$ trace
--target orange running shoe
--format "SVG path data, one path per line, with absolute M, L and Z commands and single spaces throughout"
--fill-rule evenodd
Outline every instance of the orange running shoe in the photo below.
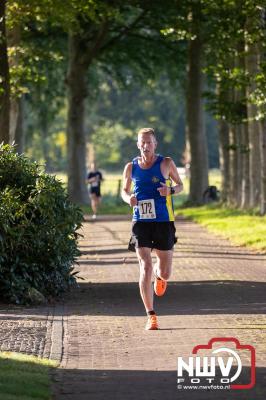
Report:
M 149 315 L 148 318 L 148 320 L 146 324 L 145 330 L 157 330 L 159 329 L 158 325 L 157 316 L 155 315 Z
M 154 287 L 154 291 L 157 296 L 163 296 L 166 290 L 167 286 L 167 281 L 160 279 L 155 276 Z

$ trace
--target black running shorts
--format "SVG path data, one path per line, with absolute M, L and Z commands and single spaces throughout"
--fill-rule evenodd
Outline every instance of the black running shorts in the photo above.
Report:
M 100 188 L 98 187 L 93 187 L 90 189 L 90 193 L 93 194 L 97 195 L 95 196 L 97 197 L 101 197 L 101 195 Z
M 165 250 L 172 250 L 173 246 L 177 241 L 175 234 L 176 231 L 175 226 L 173 221 L 165 222 L 147 222 L 137 221 L 133 222 L 132 229 L 132 235 L 129 242 L 128 250 L 135 251 L 135 248 L 142 247 L 147 247 L 152 249 Z

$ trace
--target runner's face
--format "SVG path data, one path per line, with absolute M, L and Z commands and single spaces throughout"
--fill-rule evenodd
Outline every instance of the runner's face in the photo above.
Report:
M 145 134 L 140 134 L 138 137 L 137 147 L 139 148 L 141 155 L 145 157 L 145 158 L 153 156 L 155 152 L 156 146 L 157 148 L 157 143 L 155 138 L 154 135 L 153 135 L 149 133 L 143 133 Z

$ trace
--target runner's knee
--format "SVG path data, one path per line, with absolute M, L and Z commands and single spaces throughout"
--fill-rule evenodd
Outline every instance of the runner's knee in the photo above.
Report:
M 164 280 L 168 280 L 170 278 L 171 272 L 171 265 L 163 265 L 159 263 L 158 268 L 157 270 L 160 278 Z
M 141 275 L 151 275 L 152 273 L 152 264 L 151 260 L 147 259 L 141 259 L 139 260 L 140 266 L 140 271 Z

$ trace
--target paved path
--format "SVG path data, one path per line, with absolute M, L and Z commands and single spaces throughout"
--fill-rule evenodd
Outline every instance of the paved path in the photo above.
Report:
M 23 307 L 19 306 L 9 305 L 1 303 L 0 306 L 0 351 L 6 351 L 19 352 L 40 357 L 49 358 L 60 362 L 62 358 L 63 324 L 63 306 L 59 304 L 55 306 Z
M 79 261 L 79 275 L 85 280 L 80 280 L 79 288 L 72 293 L 65 302 L 63 358 L 60 369 L 54 374 L 54 400 L 124 400 L 137 399 L 141 400 L 208 399 L 230 399 L 261 400 L 266 398 L 266 256 L 256 254 L 239 247 L 232 247 L 228 241 L 213 236 L 197 224 L 180 219 L 176 224 L 179 241 L 174 254 L 174 268 L 172 278 L 165 297 L 156 299 L 155 308 L 159 316 L 160 331 L 144 331 L 146 318 L 138 291 L 138 267 L 135 254 L 126 251 L 131 223 L 127 220 L 113 220 L 102 218 L 95 222 L 87 221 L 84 225 L 80 247 L 83 254 Z M 193 346 L 206 343 L 213 337 L 236 337 L 241 343 L 253 345 L 256 349 L 257 363 L 257 384 L 254 389 L 242 391 L 181 391 L 176 389 L 176 365 L 178 356 L 190 357 Z M 245 372 L 249 373 L 249 353 L 242 352 Z

